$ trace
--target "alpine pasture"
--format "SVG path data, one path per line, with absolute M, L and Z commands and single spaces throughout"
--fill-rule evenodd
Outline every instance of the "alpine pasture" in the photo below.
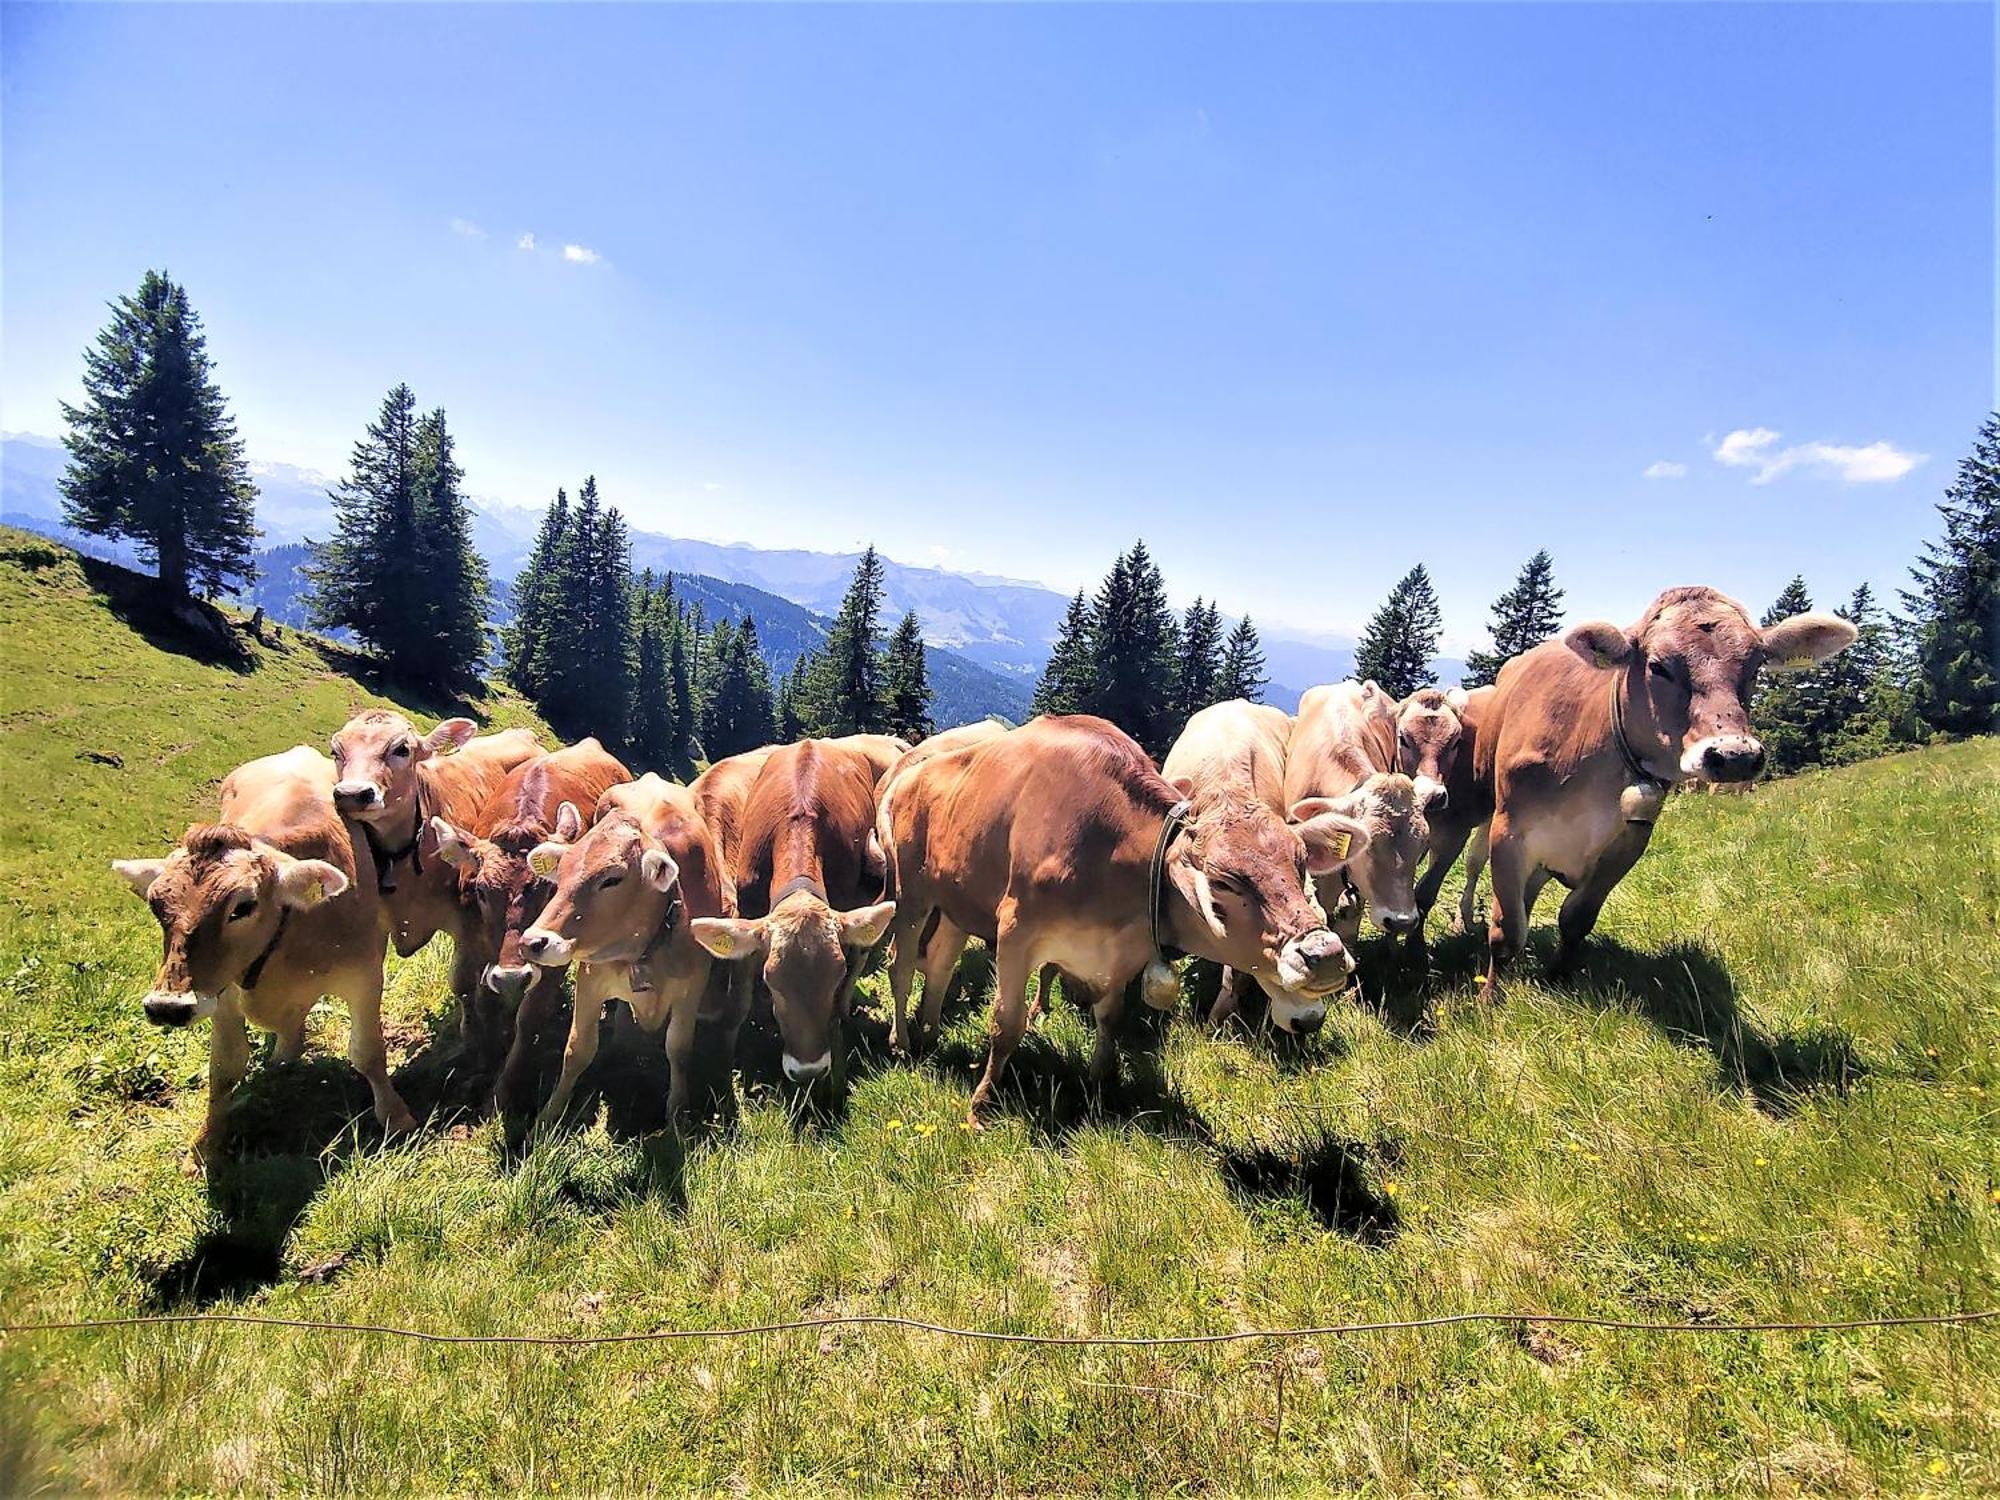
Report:
M 457 1062 L 444 942 L 392 967 L 387 1010 L 398 1085 L 425 1128 L 385 1145 L 342 1053 L 345 1014 L 322 1007 L 303 1063 L 254 1068 L 237 1101 L 235 1150 L 201 1179 L 178 1169 L 200 1113 L 205 1027 L 163 1033 L 140 1016 L 159 929 L 107 864 L 167 849 L 240 761 L 328 735 L 377 692 L 342 650 L 294 633 L 215 662 L 144 627 L 132 576 L 11 529 L 0 533 L 0 1314 L 9 1323 L 201 1309 L 472 1333 L 595 1334 L 882 1313 L 1026 1334 L 1173 1334 L 1520 1310 L 1668 1321 L 1827 1320 L 2000 1305 L 2000 743 L 1979 739 L 1766 785 L 1753 796 L 1672 798 L 1648 855 L 1614 893 L 1577 979 L 1548 982 L 1552 902 L 1498 1006 L 1476 987 L 1483 941 L 1440 939 L 1425 974 L 1373 939 L 1361 952 L 1369 1003 L 1336 1012 L 1316 1038 L 1214 1037 L 1187 1017 L 1136 1013 L 1122 1079 L 1102 1092 L 1084 1082 L 1089 1025 L 1058 1002 L 1017 1053 L 990 1129 L 960 1128 L 984 1044 L 984 991 L 974 982 L 923 1063 L 889 1057 L 883 975 L 865 977 L 846 1109 L 803 1111 L 779 1081 L 775 1037 L 746 1048 L 740 1122 L 677 1142 L 660 1128 L 665 1065 L 614 1022 L 580 1125 L 524 1139 L 484 1113 Z M 662 1491 L 1598 1493 L 1964 1493 L 2000 1488 L 2000 1339 L 1986 1327 L 1689 1336 L 1496 1324 L 1160 1350 L 992 1345 L 879 1326 L 583 1349 L 429 1346 L 368 1334 L 178 1325 L 0 1338 L 0 1491 Z M 498 690 L 471 708 L 494 728 L 534 719 Z M 426 724 L 450 705 L 398 703 Z

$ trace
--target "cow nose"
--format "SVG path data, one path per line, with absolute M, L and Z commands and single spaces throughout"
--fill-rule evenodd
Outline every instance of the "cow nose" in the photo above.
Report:
M 150 1022 L 167 1027 L 181 1027 L 193 1022 L 196 1012 L 196 1002 L 191 995 L 153 993 L 146 996 L 143 1002 L 144 1013 Z
M 545 955 L 550 945 L 551 936 L 539 930 L 530 930 L 522 936 L 520 944 L 523 952 L 532 959 L 537 959 Z
M 518 1003 L 524 994 L 535 972 L 531 966 L 504 966 L 495 965 L 488 968 L 485 978 L 487 987 L 508 1003 Z
M 1441 783 L 1426 777 L 1418 777 L 1415 784 L 1421 810 L 1427 814 L 1445 809 L 1449 801 L 1448 789 Z
M 1293 1034 L 1307 1036 L 1315 1034 L 1322 1028 L 1325 1022 L 1326 1014 L 1323 1008 L 1302 1012 L 1292 1019 L 1290 1029 Z
M 788 1079 L 795 1083 L 808 1083 L 825 1075 L 831 1068 L 831 1051 L 814 1060 L 803 1061 L 794 1057 L 788 1052 L 783 1055 L 783 1069 Z
M 1298 942 L 1298 952 L 1312 974 L 1318 976 L 1329 970 L 1342 975 L 1352 971 L 1353 961 L 1338 937 L 1329 930 L 1321 929 L 1308 934 Z
M 1376 918 L 1383 930 L 1393 935 L 1405 935 L 1416 928 L 1417 921 L 1416 912 L 1393 912 L 1377 911 Z
M 381 800 L 381 794 L 378 787 L 369 782 L 343 781 L 334 787 L 333 796 L 337 806 L 344 811 L 362 811 L 374 808 Z
M 1702 771 L 1708 779 L 1719 782 L 1738 782 L 1754 779 L 1764 766 L 1765 754 L 1760 742 L 1747 736 L 1730 736 L 1716 738 L 1705 748 L 1702 758 Z

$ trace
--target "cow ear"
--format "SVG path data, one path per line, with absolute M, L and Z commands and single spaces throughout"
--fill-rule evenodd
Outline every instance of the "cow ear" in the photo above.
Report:
M 165 859 L 138 859 L 134 860 L 117 860 L 112 863 L 112 868 L 132 889 L 141 899 L 147 897 L 153 884 L 164 870 L 166 863 Z
M 461 716 L 441 721 L 424 739 L 424 747 L 431 755 L 442 755 L 461 749 L 474 737 L 477 727 L 473 720 Z
M 1192 778 L 1184 776 L 1172 779 L 1170 783 L 1179 798 L 1186 800 L 1191 798 L 1194 792 L 1195 784 Z
M 559 842 L 547 841 L 536 846 L 529 854 L 526 862 L 529 869 L 534 875 L 544 880 L 553 879 L 557 872 L 567 845 Z
M 1455 715 L 1462 715 L 1469 700 L 1469 696 L 1465 688 L 1456 686 L 1446 691 L 1445 697 L 1446 704 Z
M 1214 906 L 1212 891 L 1204 871 L 1191 857 L 1183 853 L 1167 861 L 1167 874 L 1175 889 L 1200 918 L 1218 943 L 1226 941 L 1226 930 Z
M 278 858 L 277 897 L 282 906 L 302 909 L 313 907 L 346 891 L 350 883 L 346 874 L 337 867 L 325 861 L 308 859 L 302 860 L 279 854 Z
M 1340 810 L 1332 799 L 1310 798 L 1295 804 L 1289 811 L 1297 831 L 1306 844 L 1308 873 L 1315 876 L 1328 875 L 1358 856 L 1368 844 L 1370 836 L 1365 821 Z
M 1606 621 L 1588 621 L 1572 627 L 1562 635 L 1563 643 L 1580 657 L 1598 668 L 1610 668 L 1622 665 L 1630 660 L 1636 648 L 1634 643 L 1624 630 Z
M 555 838 L 562 842 L 573 842 L 583 831 L 583 823 L 581 815 L 574 803 L 566 800 L 559 806 L 555 826 Z
M 698 917 L 690 921 L 690 930 L 696 941 L 713 956 L 727 960 L 744 960 L 759 957 L 765 950 L 767 938 L 766 924 L 763 919 L 749 920 L 737 918 Z
M 896 913 L 896 902 L 889 901 L 837 915 L 843 945 L 851 949 L 864 950 L 873 947 L 882 937 Z
M 1810 667 L 1836 654 L 1853 643 L 1858 633 L 1855 625 L 1838 616 L 1817 612 L 1808 612 L 1792 616 L 1765 629 L 1762 634 L 1762 646 L 1775 670 L 1799 670 Z
M 648 849 L 641 855 L 641 876 L 655 890 L 663 893 L 671 890 L 679 878 L 679 867 L 668 853 L 659 849 Z
M 460 868 L 469 868 L 477 861 L 472 845 L 472 836 L 459 829 L 440 816 L 432 816 L 429 826 L 437 841 L 437 855 L 447 863 Z

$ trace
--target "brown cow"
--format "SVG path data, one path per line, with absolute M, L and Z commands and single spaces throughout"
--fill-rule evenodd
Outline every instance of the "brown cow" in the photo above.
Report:
M 671 1069 L 669 1116 L 677 1125 L 687 1112 L 697 1017 L 705 1009 L 728 1030 L 729 1057 L 743 1010 L 731 1000 L 748 1001 L 747 989 L 731 985 L 691 933 L 690 920 L 734 915 L 723 890 L 719 852 L 688 788 L 651 774 L 603 793 L 590 828 L 574 841 L 545 841 L 529 855 L 529 865 L 554 884 L 540 919 L 522 935 L 521 950 L 530 961 L 551 970 L 578 963 L 572 1024 L 559 1081 L 541 1115 L 544 1122 L 559 1120 L 578 1081 L 596 1054 L 600 1019 L 609 1000 L 624 998 L 646 1031 L 662 1030 Z
M 974 1118 L 987 1105 L 1029 1018 L 1029 980 L 1054 968 L 1095 1012 L 1099 1030 L 1091 1064 L 1094 1077 L 1107 1078 L 1116 1065 L 1115 1027 L 1127 984 L 1144 970 L 1143 999 L 1164 1009 L 1175 1004 L 1180 984 L 1159 949 L 1183 950 L 1311 994 L 1345 983 L 1348 964 L 1304 888 L 1313 866 L 1331 866 L 1339 833 L 1364 842 L 1365 829 L 1330 814 L 1312 819 L 1310 836 L 1245 805 L 1239 792 L 1168 783 L 1132 739 L 1102 718 L 1045 717 L 984 743 L 934 757 L 895 782 L 890 819 L 899 887 L 898 955 L 891 979 L 898 1010 L 906 1010 L 918 934 L 933 924 L 984 939 L 995 949 L 996 981 L 989 1061 L 972 1101 Z M 926 973 L 927 984 L 941 990 L 946 975 Z M 1193 808 L 1183 814 L 1178 804 L 1192 792 Z
M 1343 885 L 1350 886 L 1381 928 L 1392 935 L 1411 932 L 1419 922 L 1414 887 L 1415 870 L 1431 838 L 1425 807 L 1444 798 L 1443 785 L 1426 786 L 1421 793 L 1412 778 L 1398 769 L 1397 704 L 1375 682 L 1349 682 L 1309 689 L 1303 696 L 1288 747 L 1283 795 L 1290 804 L 1309 798 L 1328 798 L 1335 809 L 1366 824 L 1371 836 L 1364 856 L 1343 867 L 1340 879 L 1322 878 L 1317 889 L 1323 906 L 1336 916 L 1336 928 L 1348 943 L 1359 937 L 1360 914 L 1352 897 L 1343 903 Z
M 879 784 L 884 775 L 912 748 L 911 743 L 898 736 L 885 734 L 860 733 L 833 738 L 826 742 L 859 751 L 869 760 L 875 781 Z
M 842 1069 L 841 1026 L 856 975 L 894 916 L 895 902 L 878 900 L 886 883 L 884 865 L 874 832 L 875 774 L 870 756 L 854 746 L 810 739 L 774 750 L 766 759 L 743 807 L 734 874 L 739 917 L 698 918 L 691 923 L 695 938 L 715 956 L 746 966 L 759 960 L 784 1046 L 783 1066 L 788 1079 L 807 1085 L 828 1074 L 838 1088 Z
M 1271 838 L 1283 826 L 1295 827 L 1311 846 L 1317 840 L 1344 852 L 1313 864 L 1315 875 L 1330 877 L 1365 850 L 1368 841 L 1360 820 L 1343 814 L 1325 799 L 1307 799 L 1289 806 L 1284 799 L 1285 760 L 1293 728 L 1291 716 L 1272 706 L 1237 699 L 1207 707 L 1192 715 L 1161 766 L 1167 780 L 1191 782 L 1198 805 L 1204 797 L 1245 809 L 1248 815 L 1269 822 Z M 1283 1030 L 1311 1032 L 1324 1023 L 1326 991 L 1304 993 L 1284 988 L 1276 978 L 1267 975 L 1256 981 L 1268 996 L 1271 1019 Z M 1221 995 L 1209 1018 L 1217 1024 L 1236 1013 L 1243 985 L 1256 976 L 1225 970 Z M 1336 934 L 1326 932 L 1345 974 L 1353 971 L 1353 961 Z
M 582 833 L 578 807 L 594 807 L 608 788 L 631 779 L 629 771 L 593 737 L 571 746 L 535 757 L 512 768 L 484 802 L 470 829 L 435 815 L 430 819 L 440 858 L 455 867 L 465 916 L 461 951 L 468 969 L 477 968 L 482 975 L 476 988 L 477 1044 L 490 1049 L 506 1032 L 509 1009 L 513 1010 L 513 1037 L 496 1088 L 496 1102 L 504 1112 L 518 1104 L 535 1038 L 561 998 L 561 976 L 528 963 L 520 947 L 521 936 L 536 920 L 549 894 L 549 884 L 529 868 L 529 854 L 552 835 L 569 841 Z
M 1423 875 L 1415 886 L 1416 923 L 1406 938 L 1411 947 L 1421 947 L 1425 940 L 1425 923 L 1445 879 L 1475 829 L 1487 815 L 1473 777 L 1473 752 L 1478 719 L 1494 690 L 1489 686 L 1471 690 L 1423 688 L 1402 702 L 1397 714 L 1398 766 L 1421 790 L 1428 783 L 1443 789 L 1428 799 L 1426 820 L 1430 829 Z M 1474 877 L 1461 897 L 1461 931 L 1476 883 Z
M 765 761 L 780 747 L 772 744 L 714 762 L 691 784 L 691 792 L 720 853 L 723 883 L 732 903 L 735 899 L 734 870 L 737 850 L 740 846 L 743 809 Z
M 308 1012 L 324 993 L 346 1000 L 351 1012 L 349 1058 L 370 1085 L 377 1119 L 392 1132 L 414 1128 L 415 1121 L 389 1081 L 380 1015 L 387 930 L 368 847 L 341 819 L 332 801 L 333 764 L 317 751 L 303 746 L 242 765 L 222 783 L 219 824 L 192 827 L 167 859 L 118 860 L 113 867 L 152 908 L 163 931 L 164 957 L 143 1006 L 149 1021 L 171 1027 L 212 1016 L 207 1119 L 192 1146 L 192 1164 L 201 1164 L 220 1145 L 229 1098 L 248 1070 L 247 1021 L 276 1034 L 275 1060 L 293 1061 L 303 1049 Z
M 1644 852 L 1665 791 L 1683 781 L 1736 782 L 1752 780 L 1763 766 L 1764 749 L 1750 730 L 1748 707 L 1761 666 L 1808 667 L 1843 650 L 1857 635 L 1851 623 L 1827 614 L 1801 613 L 1761 630 L 1739 603 L 1709 588 L 1683 586 L 1660 594 L 1628 631 L 1603 621 L 1583 623 L 1505 664 L 1476 736 L 1475 776 L 1492 814 L 1489 835 L 1493 903 L 1489 921 L 1489 995 L 1497 995 L 1501 968 L 1521 948 L 1536 896 L 1551 875 L 1571 890 L 1560 911 L 1558 970 L 1572 965 L 1608 894 Z

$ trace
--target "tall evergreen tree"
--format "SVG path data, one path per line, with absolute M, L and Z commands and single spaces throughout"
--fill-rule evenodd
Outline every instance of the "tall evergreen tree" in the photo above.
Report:
M 668 625 L 667 648 L 667 668 L 670 712 L 666 762 L 678 776 L 686 777 L 692 773 L 696 757 L 698 726 L 692 650 L 695 633 L 694 621 L 679 607 L 672 594 L 672 578 L 669 574 L 663 593 L 663 609 Z
M 84 404 L 62 404 L 70 460 L 61 484 L 67 524 L 90 534 L 135 540 L 170 600 L 185 600 L 195 588 L 208 595 L 254 578 L 255 492 L 238 434 L 212 371 L 201 323 L 182 288 L 157 271 L 147 271 L 136 293 L 113 302 L 111 320 L 84 356 Z
M 1928 543 L 1912 571 L 1913 586 L 1902 593 L 1915 671 L 1913 687 L 1916 711 L 1930 731 L 1953 736 L 2000 732 L 2000 412 L 1989 414 L 1938 509 L 1945 525 L 1942 538 Z
M 716 710 L 716 702 L 729 661 L 736 633 L 734 623 L 726 615 L 718 617 L 714 623 L 699 639 L 699 669 L 696 676 L 697 721 L 704 754 L 711 762 L 727 753 L 716 750 L 710 736 Z
M 774 733 L 772 688 L 758 640 L 753 616 L 745 615 L 740 629 L 728 632 L 725 644 L 716 654 L 718 665 L 702 734 L 710 759 L 719 759 L 773 742 Z M 718 622 L 720 635 L 725 622 Z
M 577 673 L 583 685 L 583 726 L 613 748 L 624 745 L 632 695 L 632 581 L 628 527 L 616 507 L 601 507 L 590 533 L 593 544 L 579 555 L 581 598 L 585 601 L 577 647 Z M 600 506 L 594 476 L 587 479 L 579 498 L 581 511 Z
M 889 717 L 883 679 L 881 612 L 883 606 L 884 568 L 872 544 L 864 552 L 821 651 L 816 654 L 811 674 L 806 717 L 816 720 L 819 732 L 834 735 L 885 731 Z
M 1239 698 L 1252 702 L 1261 702 L 1263 689 L 1268 685 L 1264 657 L 1258 635 L 1249 617 L 1245 615 L 1234 627 L 1224 648 L 1215 688 L 1216 701 L 1228 701 Z
M 926 651 L 916 614 L 906 611 L 886 647 L 883 674 L 889 731 L 914 743 L 933 734 L 932 693 L 928 680 Z
M 1197 597 L 1186 612 L 1181 629 L 1176 689 L 1177 693 L 1176 712 L 1181 723 L 1199 710 L 1219 700 L 1218 685 L 1224 655 L 1220 613 L 1216 605 Z
M 1554 586 L 1552 559 L 1547 550 L 1539 550 L 1523 567 L 1513 586 L 1495 601 L 1492 611 L 1492 652 L 1475 651 L 1468 654 L 1463 685 L 1471 688 L 1494 683 L 1504 662 L 1553 637 L 1561 627 L 1563 592 Z
M 567 493 L 560 488 L 541 521 L 527 562 L 514 581 L 512 596 L 515 619 L 504 635 L 505 674 L 510 684 L 532 701 L 540 703 L 548 677 L 547 626 L 554 611 L 559 584 L 558 566 L 567 542 L 571 518 Z
M 646 570 L 632 590 L 633 675 L 628 750 L 641 769 L 674 770 L 671 746 L 674 710 L 668 660 L 673 623 L 670 616 L 671 592 L 657 589 L 651 568 Z
M 1823 762 L 1823 742 L 1827 718 L 1824 666 L 1802 671 L 1761 673 L 1752 709 L 1753 726 L 1766 751 L 1766 768 L 1771 775 L 1789 775 Z M 1765 627 L 1814 607 L 1803 576 L 1795 576 L 1785 587 L 1760 622 Z
M 1827 720 L 1823 733 L 1823 753 L 1828 764 L 1845 764 L 1887 752 L 1916 739 L 1915 706 L 1910 689 L 1908 665 L 1897 649 L 1894 635 L 1868 583 L 1859 584 L 1848 604 L 1837 612 L 1857 627 L 1856 643 L 1822 665 Z
M 316 627 L 350 629 L 381 657 L 390 674 L 407 680 L 428 681 L 436 666 L 427 636 L 428 611 L 418 517 L 421 470 L 415 397 L 408 384 L 399 384 L 386 395 L 378 414 L 352 452 L 349 475 L 331 490 L 336 525 L 329 541 L 313 546 L 313 563 L 305 570 L 311 586 L 308 609 Z
M 781 744 L 793 743 L 806 736 L 807 731 L 802 712 L 808 657 L 802 653 L 782 678 L 777 689 L 775 704 L 775 742 Z
M 1090 652 L 1093 683 L 1084 708 L 1121 727 L 1157 758 L 1165 753 L 1176 730 L 1174 693 L 1179 643 L 1178 625 L 1167 601 L 1164 579 L 1140 540 L 1116 562 L 1097 595 L 1091 617 Z
M 420 419 L 416 431 L 416 541 L 418 568 L 425 589 L 421 596 L 423 655 L 410 665 L 420 679 L 444 686 L 476 682 L 483 673 L 487 652 L 486 620 L 491 591 L 487 565 L 473 544 L 470 514 L 462 491 L 463 471 L 456 462 L 454 445 L 441 407 Z
M 1071 600 L 1050 657 L 1040 678 L 1031 706 L 1032 713 L 1061 715 L 1081 712 L 1093 693 L 1095 680 L 1090 656 L 1093 621 L 1091 605 L 1081 589 Z
M 1357 680 L 1374 680 L 1393 697 L 1402 699 L 1420 687 L 1434 685 L 1437 679 L 1430 663 L 1436 652 L 1441 629 L 1441 610 L 1426 568 L 1419 563 L 1394 586 L 1384 604 L 1371 619 L 1357 647 L 1354 675 Z

